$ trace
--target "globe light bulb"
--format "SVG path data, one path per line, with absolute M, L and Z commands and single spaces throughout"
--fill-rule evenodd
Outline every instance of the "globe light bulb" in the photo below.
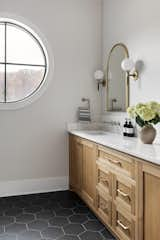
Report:
M 94 78 L 97 80 L 103 80 L 104 79 L 104 75 L 103 71 L 99 70 L 97 70 L 94 74 Z
M 121 65 L 122 69 L 127 72 L 128 71 L 130 71 L 134 69 L 135 68 L 135 64 L 133 60 L 129 58 L 125 58 L 122 62 Z

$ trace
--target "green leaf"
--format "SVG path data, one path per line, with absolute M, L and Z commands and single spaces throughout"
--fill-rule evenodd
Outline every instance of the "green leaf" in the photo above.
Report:
M 160 118 L 157 114 L 156 117 L 149 122 L 152 123 L 156 125 L 157 124 L 160 122 Z
M 144 121 L 139 117 L 141 116 L 137 116 L 136 119 L 136 123 L 141 127 L 142 127 L 146 125 L 145 122 L 146 121 Z

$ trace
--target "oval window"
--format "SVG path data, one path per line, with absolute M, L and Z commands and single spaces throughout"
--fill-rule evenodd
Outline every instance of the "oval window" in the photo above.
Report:
M 44 81 L 46 76 L 47 70 L 47 60 L 46 51 L 37 35 L 31 30 L 27 27 L 17 22 L 10 20 L 6 19 L 0 19 L 0 103 L 12 103 L 21 101 L 31 96 L 40 88 Z

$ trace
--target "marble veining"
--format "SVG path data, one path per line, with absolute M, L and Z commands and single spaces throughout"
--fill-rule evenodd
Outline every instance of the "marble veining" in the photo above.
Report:
M 137 138 L 133 138 L 123 137 L 122 135 L 114 133 L 107 132 L 104 134 L 90 134 L 89 131 L 81 130 L 70 130 L 69 132 L 73 134 L 82 138 L 87 139 L 101 145 L 126 153 L 144 160 L 160 165 L 160 144 L 156 143 L 151 145 L 141 143 L 139 139 Z

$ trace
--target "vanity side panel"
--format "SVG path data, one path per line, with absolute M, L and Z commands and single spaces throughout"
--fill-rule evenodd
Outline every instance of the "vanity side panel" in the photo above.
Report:
M 144 228 L 143 226 L 144 234 L 144 240 L 151 240 L 151 239 L 155 240 L 159 240 L 160 238 L 160 170 L 159 166 L 155 167 L 157 166 L 149 165 L 144 163 L 143 168 L 143 188 L 144 186 L 143 193 L 143 201 L 144 207 L 143 205 L 144 215 Z
M 70 190 L 72 190 L 76 192 L 76 193 L 80 195 L 81 191 L 82 183 L 82 169 L 83 151 L 83 146 L 80 138 L 70 134 L 69 137 L 69 182 Z

